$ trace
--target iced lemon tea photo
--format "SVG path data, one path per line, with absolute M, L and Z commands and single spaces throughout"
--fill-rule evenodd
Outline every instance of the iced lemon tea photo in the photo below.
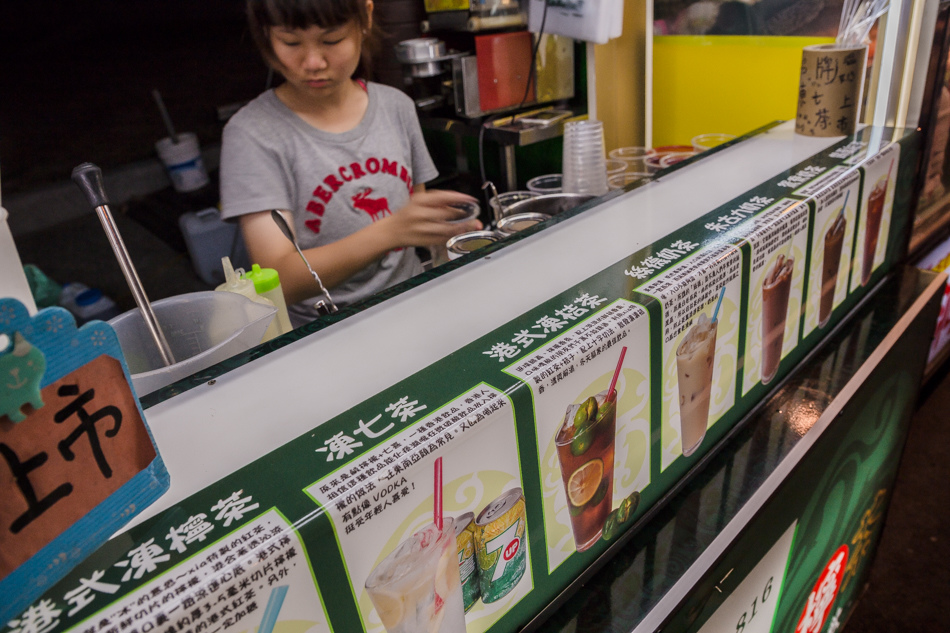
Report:
M 612 506 L 614 463 L 614 450 L 616 427 L 616 392 L 613 399 L 608 399 L 608 391 L 603 391 L 580 402 L 569 405 L 557 433 L 555 440 L 563 483 L 567 497 L 573 535 L 577 551 L 584 551 L 593 545 L 601 536 L 603 527 Z

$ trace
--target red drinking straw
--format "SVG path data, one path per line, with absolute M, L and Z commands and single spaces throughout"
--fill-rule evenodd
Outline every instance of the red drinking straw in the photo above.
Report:
M 609 402 L 616 398 L 615 386 L 620 373 L 627 348 L 625 345 L 621 351 L 619 359 L 608 390 L 607 399 Z
M 433 522 L 441 533 L 443 528 L 442 505 L 442 458 L 440 457 L 435 460 L 434 467 L 434 494 L 433 517 Z

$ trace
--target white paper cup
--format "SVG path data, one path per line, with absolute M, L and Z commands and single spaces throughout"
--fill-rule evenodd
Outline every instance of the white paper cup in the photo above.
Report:
M 199 144 L 195 133 L 186 132 L 177 135 L 178 143 L 174 143 L 170 137 L 164 138 L 157 142 L 155 146 L 176 191 L 183 192 L 196 191 L 210 182 L 201 154 Z

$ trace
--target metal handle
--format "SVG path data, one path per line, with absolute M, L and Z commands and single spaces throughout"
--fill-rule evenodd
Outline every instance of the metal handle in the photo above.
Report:
M 95 165 L 90 163 L 83 163 L 73 170 L 72 177 L 86 196 L 90 203 L 94 207 L 132 294 L 165 365 L 169 366 L 175 363 L 171 349 L 158 323 L 147 296 L 112 216 L 102 182 L 101 170 Z
M 492 181 L 486 181 L 482 186 L 482 190 L 491 189 L 492 193 L 492 198 L 496 202 L 493 206 L 495 225 L 497 226 L 498 222 L 504 217 L 501 202 L 496 188 Z
M 337 312 L 338 309 L 319 276 L 314 270 L 298 245 L 288 224 L 282 214 L 274 208 L 271 212 L 271 216 L 282 232 L 293 245 L 302 260 L 319 287 L 319 288 L 325 299 L 317 302 L 314 307 L 322 314 L 327 314 L 331 312 Z

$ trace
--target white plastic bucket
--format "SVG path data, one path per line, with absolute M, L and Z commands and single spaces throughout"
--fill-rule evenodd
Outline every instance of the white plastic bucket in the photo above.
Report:
M 170 137 L 163 138 L 156 143 L 156 149 L 177 192 L 190 192 L 201 188 L 209 183 L 209 177 L 203 162 L 197 137 L 194 133 L 186 132 L 177 135 L 178 143 L 174 143 Z
M 276 306 L 259 303 L 239 294 L 228 292 L 200 291 L 166 298 L 152 303 L 156 318 L 168 342 L 176 362 L 170 366 L 164 366 L 159 352 L 137 307 L 108 321 L 116 333 L 128 366 L 137 395 L 142 396 L 211 366 L 223 360 L 258 345 L 277 310 Z

